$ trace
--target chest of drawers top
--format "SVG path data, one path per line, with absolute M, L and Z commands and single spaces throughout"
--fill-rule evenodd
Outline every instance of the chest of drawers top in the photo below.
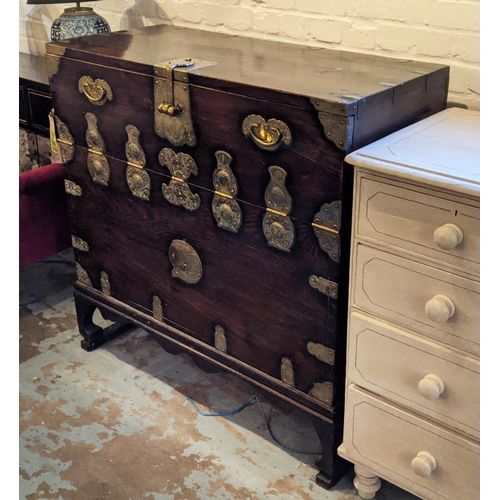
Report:
M 354 166 L 377 173 L 386 174 L 431 187 L 466 195 L 473 198 L 479 198 L 480 194 L 480 115 L 479 111 L 456 108 L 449 108 L 350 154 L 347 161 Z

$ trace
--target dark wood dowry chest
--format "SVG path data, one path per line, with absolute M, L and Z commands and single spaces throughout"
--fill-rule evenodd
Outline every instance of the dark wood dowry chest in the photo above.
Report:
M 335 451 L 342 440 L 348 271 L 351 217 L 352 173 L 343 160 L 350 151 L 446 108 L 449 67 L 285 44 L 163 25 L 47 44 L 47 57 L 57 133 L 67 172 L 66 188 L 71 216 L 78 280 L 75 286 L 75 300 L 84 349 L 94 349 L 134 324 L 152 332 L 167 351 L 190 353 L 197 362 L 237 374 L 274 397 L 304 410 L 312 418 L 323 446 L 317 483 L 330 488 L 347 470 Z M 116 324 L 103 331 L 91 322 L 95 307 Z

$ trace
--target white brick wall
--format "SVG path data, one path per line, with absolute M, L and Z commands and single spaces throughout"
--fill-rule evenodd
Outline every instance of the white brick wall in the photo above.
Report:
M 393 57 L 446 64 L 451 67 L 450 91 L 449 98 L 450 102 L 463 104 L 472 109 L 479 109 L 480 103 L 479 83 L 480 65 L 479 54 L 480 0 L 203 0 L 104 0 L 88 4 L 107 19 L 113 30 L 167 23 L 183 26 L 196 26 L 203 29 L 330 48 L 377 54 Z M 45 42 L 49 39 L 51 23 L 67 5 L 51 5 L 27 6 L 25 0 L 19 0 L 20 30 L 20 51 L 43 54 Z

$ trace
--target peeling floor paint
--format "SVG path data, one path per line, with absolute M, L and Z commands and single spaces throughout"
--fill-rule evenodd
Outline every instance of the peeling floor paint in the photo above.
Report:
M 249 384 L 226 373 L 204 373 L 185 354 L 173 355 L 168 353 L 144 330 L 136 329 L 91 353 L 81 350 L 71 289 L 75 278 L 72 252 L 64 252 L 51 259 L 20 270 L 19 461 L 19 498 L 29 500 L 182 500 L 201 499 L 230 500 L 357 500 L 350 473 L 331 490 L 326 491 L 315 484 L 314 457 L 287 453 L 274 444 L 268 433 L 257 404 L 232 417 L 202 417 L 185 398 L 190 395 L 202 411 L 225 411 L 237 408 L 257 393 L 276 435 L 286 446 L 309 451 L 319 449 L 319 442 L 312 426 L 304 415 L 293 412 L 285 413 L 267 402 L 265 397 Z M 378 500 L 415 500 L 413 496 L 385 482 L 377 496 Z

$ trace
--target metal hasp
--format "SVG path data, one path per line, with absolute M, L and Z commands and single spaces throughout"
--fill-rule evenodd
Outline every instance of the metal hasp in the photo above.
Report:
M 107 158 L 105 157 L 106 147 L 104 141 L 97 128 L 97 118 L 94 114 L 87 112 L 85 115 L 87 122 L 86 140 L 88 147 L 87 166 L 93 182 L 106 186 L 108 186 L 110 175 L 110 167 Z
M 177 239 L 174 239 L 169 247 L 168 254 L 169 259 L 173 266 L 172 272 L 171 273 L 173 277 L 181 280 L 188 284 L 195 284 L 199 282 L 202 276 L 202 263 L 197 253 L 193 247 L 185 241 Z
M 84 94 L 90 102 L 95 105 L 102 106 L 107 100 L 112 101 L 113 99 L 113 93 L 109 85 L 105 80 L 98 78 L 94 80 L 89 76 L 83 76 L 79 79 L 78 86 L 79 92 Z
M 220 325 L 216 325 L 215 327 L 214 338 L 214 345 L 216 349 L 224 353 L 227 353 L 227 340 L 225 336 L 225 331 Z
M 354 126 L 354 116 L 343 116 L 324 112 L 325 109 L 335 108 L 332 104 L 322 100 L 321 99 L 311 98 L 311 101 L 315 108 L 319 111 L 318 115 L 320 122 L 323 127 L 326 138 L 335 144 L 337 148 L 343 151 L 349 150 L 352 146 L 352 142 Z M 346 106 L 340 103 L 338 111 L 342 112 L 346 112 Z
M 162 303 L 160 298 L 158 296 L 154 295 L 153 294 L 152 305 L 153 316 L 156 320 L 161 321 L 163 321 L 164 316 Z
M 253 114 L 246 117 L 242 124 L 242 131 L 245 137 L 250 137 L 259 148 L 269 151 L 275 151 L 283 144 L 290 146 L 292 141 L 292 136 L 289 127 L 282 121 L 272 118 L 267 121 L 260 115 Z
M 314 383 L 313 388 L 309 391 L 309 395 L 322 402 L 329 406 L 333 406 L 333 386 L 332 382 L 324 382 L 320 383 Z
M 331 259 L 338 263 L 340 260 L 340 235 L 339 235 L 341 224 L 341 201 L 334 201 L 329 204 L 324 204 L 316 215 L 312 224 L 315 233 L 322 249 L 329 255 Z
M 326 295 L 331 298 L 336 299 L 338 298 L 338 284 L 324 278 L 313 275 L 309 279 L 309 283 L 311 287 Z
M 287 172 L 282 168 L 278 166 L 272 166 L 268 168 L 271 178 L 270 182 L 265 192 L 265 200 L 267 207 L 263 222 L 263 228 L 264 234 L 270 246 L 285 251 L 289 252 L 295 241 L 295 232 L 293 223 L 288 215 L 292 209 L 292 199 L 287 190 L 285 183 Z
M 226 152 L 218 150 L 215 154 L 217 161 L 217 167 L 213 174 L 213 184 L 215 189 L 215 193 L 212 202 L 212 211 L 218 226 L 223 229 L 236 233 L 241 225 L 242 221 L 242 216 L 241 209 L 235 198 L 238 192 L 238 185 L 230 165 L 232 161 L 232 157 Z
M 148 201 L 150 196 L 151 188 L 151 181 L 149 175 L 144 169 L 146 162 L 145 154 L 139 140 L 140 132 L 135 126 L 129 124 L 125 127 L 127 133 L 128 139 L 125 145 L 125 152 L 127 160 L 126 175 L 127 183 L 132 195 L 140 199 Z
M 188 69 L 195 70 L 216 64 L 212 62 L 202 61 L 197 59 L 185 58 L 162 63 L 154 66 L 154 110 L 155 130 L 158 136 L 167 140 L 174 146 L 181 146 L 185 144 L 189 146 L 195 146 L 196 139 L 192 121 L 188 80 Z
M 163 166 L 167 166 L 172 176 L 172 178 L 169 184 L 162 183 L 161 187 L 164 198 L 170 203 L 177 206 L 181 206 L 192 212 L 199 208 L 201 202 L 200 195 L 192 193 L 190 188 L 186 181 L 191 174 L 198 175 L 198 168 L 193 158 L 189 155 L 185 153 L 175 153 L 172 149 L 164 148 L 159 152 L 159 163 Z
M 291 387 L 295 387 L 293 366 L 291 360 L 283 356 L 281 364 L 281 381 L 285 384 Z
M 307 351 L 321 361 L 334 367 L 335 359 L 335 351 L 321 344 L 316 343 L 312 342 L 307 342 Z
M 53 108 L 49 114 L 54 118 L 57 135 L 57 141 L 61 155 L 62 162 L 66 163 L 72 160 L 75 148 L 75 142 L 66 124 L 55 114 Z

